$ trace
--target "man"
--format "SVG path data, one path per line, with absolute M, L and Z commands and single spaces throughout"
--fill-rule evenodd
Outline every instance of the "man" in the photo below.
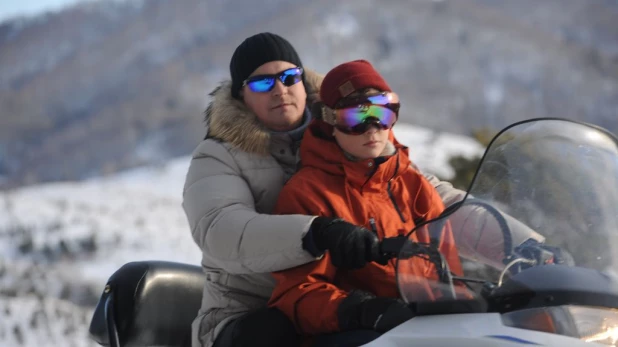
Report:
M 309 110 L 316 101 L 322 77 L 304 68 L 296 51 L 288 41 L 273 33 L 261 33 L 248 38 L 237 47 L 230 62 L 231 81 L 224 82 L 211 93 L 213 99 L 206 111 L 207 135 L 193 153 L 183 192 L 183 206 L 195 241 L 203 251 L 202 264 L 206 279 L 201 307 L 192 327 L 192 346 L 211 347 L 242 346 L 246 345 L 291 346 L 298 344 L 299 339 L 291 322 L 278 310 L 266 306 L 275 284 L 271 273 L 315 261 L 328 249 L 333 265 L 342 268 L 360 268 L 370 261 L 378 246 L 377 236 L 367 229 L 344 222 L 326 223 L 314 216 L 298 215 L 270 215 L 282 186 L 297 169 L 298 149 L 303 133 L 313 116 Z M 427 175 L 447 206 L 460 200 L 466 193 L 455 189 L 448 183 Z M 367 259 L 355 259 L 352 254 L 367 254 Z
M 230 64 L 231 80 L 222 84 L 211 93 L 213 100 L 206 111 L 207 135 L 194 152 L 185 183 L 183 204 L 195 241 L 203 251 L 202 263 L 206 277 L 202 306 L 192 328 L 194 346 L 293 345 L 299 342 L 293 327 L 280 311 L 265 308 L 275 283 L 270 273 L 303 264 L 319 258 L 327 249 L 342 262 L 337 265 L 356 268 L 355 259 L 346 259 L 346 250 L 360 240 L 362 244 L 377 245 L 377 238 L 369 230 L 346 223 L 319 225 L 313 223 L 315 217 L 302 215 L 277 216 L 269 215 L 286 180 L 296 171 L 297 150 L 303 133 L 312 117 L 308 106 L 316 99 L 321 77 L 304 69 L 296 51 L 288 41 L 275 34 L 261 33 L 246 39 L 234 52 Z M 341 237 L 322 240 L 325 231 Z M 315 244 L 325 245 L 325 249 L 318 249 Z

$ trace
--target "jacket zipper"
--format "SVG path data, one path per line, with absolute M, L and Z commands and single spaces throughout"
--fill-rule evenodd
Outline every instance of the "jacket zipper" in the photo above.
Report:
M 399 152 L 397 152 L 397 160 L 396 164 L 395 171 L 392 176 L 388 181 L 387 188 L 388 195 L 390 199 L 402 222 L 405 223 L 406 221 L 404 217 L 402 212 L 397 204 L 392 192 L 391 187 L 391 183 L 392 179 L 396 176 L 399 170 Z
M 377 234 L 376 235 L 378 234 L 377 229 L 376 222 L 375 224 L 375 220 L 372 216 L 369 220 L 370 225 L 373 232 Z
M 391 190 L 391 182 L 389 179 L 388 183 L 387 188 L 388 195 L 391 201 L 401 220 L 401 221 L 405 223 L 406 221 L 400 209 L 396 203 L 396 202 Z

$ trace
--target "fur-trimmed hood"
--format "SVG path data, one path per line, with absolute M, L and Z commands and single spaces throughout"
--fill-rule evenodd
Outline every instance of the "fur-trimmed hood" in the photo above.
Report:
M 256 116 L 246 105 L 243 101 L 233 98 L 231 94 L 231 80 L 223 82 L 210 93 L 212 100 L 205 112 L 205 120 L 207 128 L 207 138 L 215 138 L 228 143 L 245 152 L 266 155 L 269 151 L 271 136 L 270 131 L 258 120 Z M 314 104 L 319 103 L 319 90 L 324 76 L 305 68 L 305 77 L 307 97 L 307 106 L 312 110 Z

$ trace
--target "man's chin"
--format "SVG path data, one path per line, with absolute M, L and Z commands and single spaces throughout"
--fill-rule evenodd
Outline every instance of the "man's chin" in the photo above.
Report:
M 267 127 L 274 131 L 281 132 L 291 131 L 297 129 L 302 123 L 301 121 L 291 122 L 285 121 L 287 122 L 279 122 L 275 124 L 271 124 L 271 125 Z
M 278 122 L 281 127 L 289 128 L 289 130 L 292 130 L 296 128 L 302 124 L 303 116 L 302 114 L 293 113 L 289 113 L 287 114 L 283 114 L 279 115 L 279 119 L 280 121 Z

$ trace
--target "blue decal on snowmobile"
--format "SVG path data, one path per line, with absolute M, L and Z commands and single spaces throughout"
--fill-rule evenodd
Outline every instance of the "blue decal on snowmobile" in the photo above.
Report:
M 539 344 L 534 342 L 525 340 L 511 336 L 501 335 L 489 335 L 486 337 L 496 338 L 505 340 L 518 343 L 532 345 L 539 345 Z

